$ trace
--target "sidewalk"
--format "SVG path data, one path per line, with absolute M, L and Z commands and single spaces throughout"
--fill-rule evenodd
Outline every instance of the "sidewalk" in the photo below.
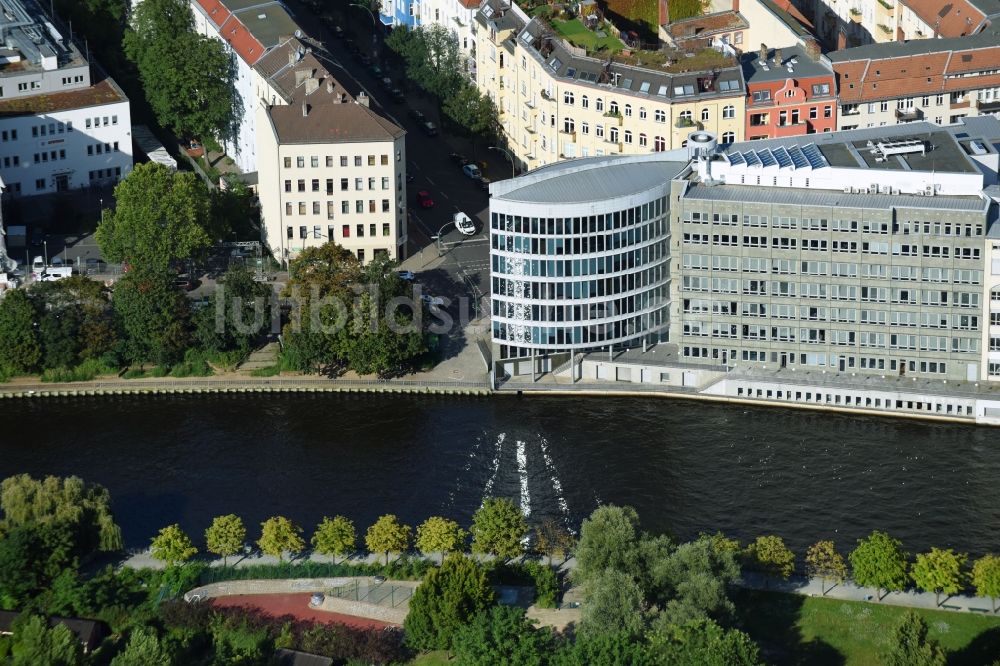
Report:
M 867 602 L 906 607 L 978 613 L 988 615 L 993 615 L 991 600 L 987 598 L 961 595 L 949 596 L 941 594 L 941 605 L 937 605 L 936 594 L 911 589 L 903 592 L 880 593 L 885 595 L 879 602 L 877 592 L 871 588 L 860 587 L 849 581 L 839 584 L 829 579 L 826 583 L 827 592 L 824 598 L 854 601 Z M 824 596 L 820 580 L 803 577 L 794 577 L 787 581 L 772 579 L 751 572 L 743 574 L 741 586 L 748 589 L 790 593 L 814 597 Z

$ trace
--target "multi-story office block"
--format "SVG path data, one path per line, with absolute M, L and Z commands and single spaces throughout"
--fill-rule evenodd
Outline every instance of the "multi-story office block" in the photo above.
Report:
M 593 56 L 559 38 L 544 21 L 530 17 L 514 4 L 488 0 L 477 13 L 477 86 L 496 101 L 507 145 L 525 170 L 569 158 L 654 153 L 682 147 L 691 131 L 699 129 L 715 132 L 724 141 L 742 140 L 744 131 L 745 87 L 741 68 L 736 59 L 708 49 L 691 58 L 680 56 L 671 63 L 663 52 L 636 52 L 628 56 Z
M 112 185 L 128 174 L 132 167 L 131 119 L 129 101 L 115 82 L 82 54 L 33 0 L 5 0 L 0 17 L 0 30 L 6 41 L 0 56 L 0 176 L 5 193 L 24 196 L 64 191 L 96 185 Z
M 493 338 L 502 358 L 657 342 L 666 333 L 669 291 L 669 237 L 668 198 L 670 181 L 686 164 L 652 155 L 575 161 L 550 166 L 518 178 L 491 184 L 490 229 L 492 272 Z
M 366 97 L 353 98 L 316 58 L 294 41 L 258 63 L 281 103 L 258 105 L 259 182 L 258 187 L 265 239 L 275 258 L 284 264 L 304 248 L 334 242 L 352 251 L 363 263 L 380 254 L 399 260 L 405 257 L 406 230 L 405 209 L 405 131 L 368 108 Z
M 1000 377 L 1000 317 L 994 346 L 991 313 L 994 289 L 1000 295 L 1000 260 L 993 264 L 997 214 L 1000 120 L 982 116 L 948 128 L 925 123 L 739 143 L 722 148 L 708 132 L 692 133 L 686 153 L 583 160 L 543 168 L 515 180 L 492 185 L 493 337 L 503 357 L 603 349 L 668 340 L 669 353 L 682 362 L 716 368 L 825 370 L 829 372 L 967 380 Z M 617 306 L 614 316 L 637 313 L 640 318 L 608 328 L 607 312 L 589 308 L 602 297 L 618 300 L 625 294 L 638 296 Z M 652 267 L 659 282 L 630 281 L 623 271 L 641 276 Z M 643 224 L 654 220 L 649 236 L 618 225 Z M 657 226 L 664 194 L 670 230 Z M 595 231 L 611 231 L 607 240 L 576 238 Z M 627 249 L 624 259 L 609 261 L 602 253 Z M 653 311 L 643 291 L 651 283 L 656 299 Z M 668 285 L 669 307 L 663 308 L 663 285 Z

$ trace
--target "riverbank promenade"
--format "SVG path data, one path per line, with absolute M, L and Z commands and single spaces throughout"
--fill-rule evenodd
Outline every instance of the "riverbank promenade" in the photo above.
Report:
M 912 589 L 901 592 L 878 593 L 873 589 L 858 586 L 850 581 L 839 582 L 828 579 L 824 582 L 817 578 L 794 576 L 787 580 L 767 577 L 754 572 L 744 572 L 737 585 L 745 589 L 792 594 L 838 600 L 934 610 L 994 615 L 992 600 L 987 598 L 968 595 L 941 596 L 940 603 L 935 594 Z M 146 568 L 161 569 L 165 567 L 164 563 L 152 558 L 149 550 L 132 553 L 119 566 L 140 569 Z M 232 558 L 228 565 L 239 568 L 279 564 L 279 558 L 258 553 L 249 556 Z M 269 593 L 303 592 L 302 579 L 267 580 L 266 586 Z M 343 560 L 346 564 L 376 564 L 385 561 L 380 554 L 359 554 Z M 292 559 L 296 563 L 333 563 L 337 557 L 308 553 Z M 569 588 L 564 593 L 564 606 L 567 598 L 578 601 L 583 598 L 577 588 Z M 223 567 L 222 558 L 200 558 L 199 561 L 211 567 Z M 568 573 L 575 567 L 575 560 L 570 558 L 558 566 L 558 570 Z M 489 559 L 489 556 L 474 556 L 481 559 Z

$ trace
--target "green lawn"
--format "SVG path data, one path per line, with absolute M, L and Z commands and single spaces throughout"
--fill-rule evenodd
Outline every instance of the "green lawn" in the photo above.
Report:
M 553 26 L 560 35 L 572 44 L 585 49 L 589 52 L 605 49 L 616 52 L 624 48 L 624 44 L 617 38 L 608 33 L 604 38 L 598 38 L 594 32 L 585 27 L 583 23 L 577 19 L 566 21 L 552 20 Z
M 762 646 L 762 655 L 767 662 L 779 665 L 803 665 L 817 666 L 832 665 L 857 666 L 878 664 L 877 654 L 884 648 L 898 619 L 907 609 L 896 606 L 885 606 L 873 603 L 852 602 L 787 594 L 741 590 L 734 593 L 734 601 L 744 629 Z M 940 643 L 948 652 L 948 666 L 987 666 L 1000 656 L 1000 617 L 917 609 L 929 625 L 929 636 Z
M 412 666 L 451 666 L 447 651 L 440 651 L 434 651 L 422 654 L 415 658 L 410 664 Z

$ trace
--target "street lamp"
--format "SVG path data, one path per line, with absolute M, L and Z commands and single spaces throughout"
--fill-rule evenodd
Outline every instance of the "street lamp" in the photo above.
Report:
M 441 237 L 443 236 L 444 229 L 448 226 L 454 224 L 454 219 L 445 223 L 439 230 L 437 234 L 431 237 L 435 242 L 439 257 L 442 253 Z
M 489 146 L 488 149 L 497 151 L 502 153 L 508 158 L 511 163 L 512 174 L 512 178 L 516 177 L 515 176 L 515 162 L 513 157 L 510 152 L 505 149 L 495 146 Z
M 47 240 L 43 240 L 44 258 L 45 266 L 47 267 L 49 265 L 47 249 Z
M 379 58 L 379 54 L 377 30 L 377 22 L 371 9 L 367 5 L 356 3 L 349 3 L 349 6 L 360 8 L 368 12 L 373 23 L 372 46 L 376 62 Z

